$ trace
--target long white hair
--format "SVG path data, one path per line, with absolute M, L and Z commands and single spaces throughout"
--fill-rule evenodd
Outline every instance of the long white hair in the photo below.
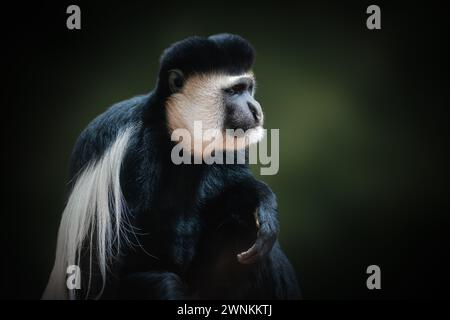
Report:
M 69 290 L 66 284 L 68 266 L 79 266 L 82 246 L 88 242 L 89 246 L 89 265 L 92 272 L 93 259 L 97 259 L 96 265 L 99 269 L 102 280 L 102 287 L 96 295 L 100 297 L 105 287 L 108 264 L 120 251 L 121 239 L 127 239 L 123 231 L 124 217 L 126 206 L 120 184 L 120 175 L 122 162 L 126 151 L 129 140 L 134 130 L 133 126 L 120 131 L 115 140 L 98 160 L 91 162 L 80 172 L 74 185 L 64 210 L 59 228 L 55 261 L 47 286 L 43 294 L 42 299 L 75 299 L 75 290 Z M 89 278 L 87 288 L 82 288 L 88 298 L 91 284 L 91 272 L 89 272 Z M 93 249 L 95 249 L 95 257 L 93 257 Z

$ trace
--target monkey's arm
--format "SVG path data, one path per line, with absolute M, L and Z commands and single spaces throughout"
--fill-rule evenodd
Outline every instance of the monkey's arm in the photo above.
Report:
M 258 207 L 255 213 L 255 222 L 258 229 L 257 238 L 254 245 L 248 250 L 237 255 L 238 261 L 243 264 L 248 264 L 253 263 L 267 256 L 270 252 L 276 240 L 279 228 L 278 215 L 278 208 L 275 195 L 269 187 L 268 185 L 253 178 L 253 181 L 258 198 Z

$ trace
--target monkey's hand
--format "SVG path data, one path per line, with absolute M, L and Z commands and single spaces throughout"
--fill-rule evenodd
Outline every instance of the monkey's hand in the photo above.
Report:
M 259 261 L 265 257 L 269 254 L 277 238 L 278 230 L 278 222 L 276 212 L 274 214 L 270 214 L 262 208 L 259 208 L 255 213 L 256 225 L 258 229 L 257 238 L 253 246 L 248 250 L 237 255 L 238 261 L 243 264 L 250 264 Z

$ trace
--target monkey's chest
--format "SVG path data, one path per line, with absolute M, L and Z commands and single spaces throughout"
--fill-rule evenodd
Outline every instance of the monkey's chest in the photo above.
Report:
M 199 177 L 190 171 L 186 172 L 181 168 L 177 168 L 158 188 L 150 208 L 142 214 L 143 222 L 137 227 L 144 231 L 141 237 L 144 250 L 157 257 L 157 259 L 147 259 L 143 268 L 152 269 L 162 269 L 172 271 L 178 274 L 190 274 L 194 270 L 198 271 L 207 270 L 216 270 L 220 274 L 220 268 L 230 263 L 235 266 L 237 254 L 249 248 L 256 237 L 254 215 L 255 205 L 241 200 L 250 198 L 238 192 L 224 192 L 224 190 L 214 190 L 214 192 L 206 192 L 199 181 Z
M 235 283 L 245 283 L 245 279 L 248 279 L 251 269 L 251 265 L 245 265 L 238 262 L 237 255 L 249 249 L 253 244 L 256 238 L 256 228 L 251 214 L 244 214 L 237 216 L 229 212 L 226 215 L 221 212 L 213 212 L 219 215 L 212 219 L 205 219 L 203 222 L 203 228 L 201 236 L 197 243 L 195 256 L 188 270 L 186 280 L 193 296 L 200 298 L 210 297 L 219 298 L 235 293 Z M 213 214 L 211 211 L 207 214 Z
M 196 214 L 179 215 L 172 225 L 172 229 L 167 231 L 169 236 L 167 239 L 169 246 L 168 257 L 166 257 L 182 271 L 186 270 L 192 262 L 195 257 L 201 233 L 201 222 L 199 216 Z
M 256 237 L 256 232 L 253 214 L 238 214 L 239 210 L 229 210 L 231 206 L 221 206 L 216 203 L 213 207 L 207 206 L 200 208 L 192 206 L 181 207 L 180 203 L 175 203 L 171 206 L 165 206 L 153 212 L 153 217 L 143 229 L 148 230 L 143 236 L 145 249 L 159 258 L 152 262 L 153 266 L 169 267 L 172 271 L 182 274 L 192 273 L 193 269 L 202 272 L 208 270 L 218 274 L 221 273 L 221 268 L 228 266 L 237 266 L 236 254 L 249 249 Z
M 139 236 L 142 246 L 140 254 L 143 258 L 141 269 L 159 269 L 166 270 L 180 274 L 184 273 L 190 265 L 195 257 L 201 233 L 201 223 L 199 215 L 195 212 L 189 212 L 188 208 L 184 209 L 179 207 L 173 209 L 166 206 L 163 208 L 154 208 L 151 213 L 146 215 L 144 222 L 140 224 L 139 229 L 146 231 Z M 155 257 L 155 259 L 145 258 L 144 250 Z

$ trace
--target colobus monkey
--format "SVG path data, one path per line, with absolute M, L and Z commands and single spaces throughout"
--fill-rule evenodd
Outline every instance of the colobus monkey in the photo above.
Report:
M 226 129 L 242 129 L 245 133 L 232 139 L 233 144 L 225 144 L 222 149 L 245 150 L 249 144 L 258 142 L 262 137 L 263 114 L 260 104 L 254 99 L 255 81 L 251 69 L 254 59 L 254 49 L 247 41 L 237 35 L 219 34 L 207 38 L 191 37 L 172 45 L 162 53 L 156 87 L 151 93 L 118 103 L 92 121 L 78 138 L 71 158 L 70 173 L 70 193 L 59 228 L 55 263 L 43 299 L 137 298 L 142 299 L 295 299 L 300 297 L 294 270 L 276 240 L 278 230 L 277 205 L 274 193 L 266 184 L 255 179 L 247 164 L 173 164 L 171 152 L 177 142 L 171 140 L 171 133 L 180 128 L 192 133 L 195 121 L 201 121 L 204 130 L 215 129 L 227 135 Z M 80 268 L 81 284 L 78 289 L 67 289 L 67 267 L 76 265 Z M 190 143 L 184 143 L 189 156 L 195 156 L 191 145 L 198 142 L 198 136 Z

